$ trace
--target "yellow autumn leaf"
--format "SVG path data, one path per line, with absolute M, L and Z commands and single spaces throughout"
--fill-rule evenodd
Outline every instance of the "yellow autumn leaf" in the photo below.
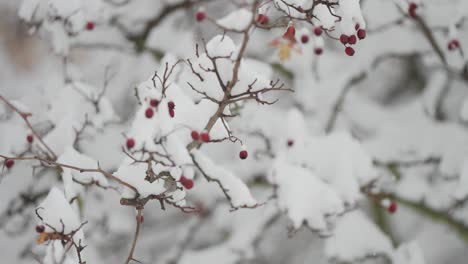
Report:
M 289 59 L 291 54 L 291 46 L 288 44 L 281 44 L 279 48 L 279 52 L 278 55 L 280 60 L 283 61 Z
M 49 234 L 44 232 L 43 232 L 41 233 L 40 233 L 38 238 L 36 242 L 38 243 L 36 244 L 42 244 L 47 241 L 49 240 Z

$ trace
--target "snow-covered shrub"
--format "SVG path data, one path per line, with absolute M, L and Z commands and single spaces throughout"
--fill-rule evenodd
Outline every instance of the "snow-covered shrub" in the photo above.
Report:
M 468 64 L 464 54 L 468 8 L 467 1 L 345 0 L 166 0 L 23 0 L 19 3 L 11 0 L 11 5 L 34 38 L 42 56 L 36 55 L 33 69 L 26 73 L 10 73 L 5 51 L 0 50 L 0 65 L 5 68 L 5 86 L 0 88 L 0 198 L 0 226 L 8 237 L 2 240 L 0 251 L 6 263 L 17 263 L 19 258 L 28 263 L 133 263 L 380 263 L 417 264 L 462 261 L 468 235 L 468 157 L 467 102 Z M 444 237 L 444 246 L 439 241 L 447 226 L 453 231 Z

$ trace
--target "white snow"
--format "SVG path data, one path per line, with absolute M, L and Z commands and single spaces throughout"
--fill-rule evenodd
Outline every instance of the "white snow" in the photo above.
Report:
M 246 184 L 231 172 L 220 166 L 215 164 L 215 163 L 202 153 L 199 151 L 192 151 L 192 156 L 198 167 L 212 179 L 219 181 L 222 186 L 225 190 L 230 198 L 230 202 L 233 207 L 255 206 L 257 203 Z
M 327 257 L 339 261 L 354 262 L 369 256 L 380 255 L 385 255 L 391 259 L 393 252 L 393 248 L 391 242 L 386 235 L 382 233 L 376 225 L 372 222 L 360 211 L 356 210 L 357 211 L 350 212 L 341 217 L 337 222 L 333 235 L 325 240 L 325 253 Z

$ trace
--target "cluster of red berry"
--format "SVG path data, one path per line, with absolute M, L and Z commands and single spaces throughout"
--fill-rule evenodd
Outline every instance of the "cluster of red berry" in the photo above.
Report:
M 210 137 L 208 133 L 209 132 L 204 131 L 201 133 L 196 132 L 198 131 L 193 130 L 191 133 L 191 137 L 194 141 L 198 141 L 200 140 L 205 143 L 210 141 Z
M 152 107 L 148 107 L 145 111 L 145 116 L 148 118 L 152 118 L 154 114 L 154 112 L 153 108 L 157 108 L 159 104 L 159 101 L 155 99 L 151 99 L 150 102 L 150 106 Z M 168 112 L 170 117 L 173 118 L 175 115 L 175 104 L 173 101 L 169 101 L 168 104 Z
M 342 34 L 339 39 L 342 44 L 345 45 L 345 51 L 346 55 L 351 56 L 355 55 L 355 51 L 351 46 L 356 44 L 358 40 L 362 40 L 366 38 L 366 33 L 365 29 L 361 29 L 359 24 L 356 24 L 355 28 L 356 32 L 356 34 L 355 34 L 350 35 Z

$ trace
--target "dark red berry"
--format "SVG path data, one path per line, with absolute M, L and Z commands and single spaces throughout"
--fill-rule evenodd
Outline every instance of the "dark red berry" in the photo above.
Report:
M 393 213 L 397 211 L 397 203 L 393 201 L 392 201 L 390 205 L 389 205 L 387 209 L 389 211 L 387 212 Z
M 248 153 L 247 150 L 244 150 L 240 151 L 239 155 L 240 159 L 244 160 L 248 157 Z
M 294 145 L 294 141 L 292 139 L 288 139 L 287 143 L 288 147 L 290 147 Z
M 349 56 L 353 56 L 355 52 L 353 48 L 351 47 L 346 47 L 345 49 L 345 53 Z
M 185 176 L 181 176 L 180 181 L 180 183 L 185 187 L 183 188 L 189 189 L 193 188 L 194 184 L 193 180 L 191 179 L 186 178 Z
M 128 149 L 130 149 L 134 147 L 135 145 L 135 140 L 132 138 L 128 138 L 126 142 L 126 145 Z
M 152 118 L 154 114 L 154 113 L 153 109 L 149 108 L 147 108 L 145 112 L 145 116 L 148 118 Z
M 367 38 L 366 37 L 366 31 L 364 29 L 360 29 L 357 31 L 357 35 L 360 40 Z
M 416 11 L 418 7 L 418 5 L 416 3 L 412 2 L 410 2 L 408 8 L 408 13 L 410 17 L 415 18 L 417 17 Z
M 209 142 L 210 140 L 210 138 L 208 132 L 202 132 L 200 136 L 202 141 L 205 142 Z
M 357 40 L 357 37 L 355 35 L 351 35 L 350 37 L 349 35 L 348 42 L 351 46 L 352 45 L 356 44 Z
M 35 229 L 37 233 L 42 233 L 46 230 L 45 229 L 44 225 L 36 225 Z
M 171 118 L 174 118 L 175 114 L 175 110 L 173 109 L 169 109 L 169 114 Z
M 321 55 L 323 53 L 323 49 L 321 48 L 316 48 L 315 47 L 314 52 L 316 55 Z
M 198 132 L 194 130 L 191 132 L 191 136 L 194 141 L 198 141 L 200 138 L 200 136 Z
M 95 25 L 95 23 L 91 21 L 90 21 L 86 23 L 86 30 L 90 31 L 94 29 Z
M 355 30 L 361 29 L 360 28 L 360 24 L 358 23 L 357 22 L 355 26 Z
M 33 135 L 29 134 L 31 135 L 27 135 L 27 141 L 30 143 L 32 143 L 34 138 Z
M 196 19 L 198 22 L 202 22 L 206 17 L 206 13 L 203 11 L 198 11 L 196 14 Z
M 11 168 L 14 164 L 14 160 L 10 159 L 9 159 L 5 161 L 5 165 L 7 168 Z
M 169 101 L 171 102 L 168 102 L 168 108 L 171 109 L 175 109 L 175 103 L 173 101 Z
M 150 105 L 153 107 L 157 107 L 159 103 L 160 102 L 156 99 L 151 99 L 150 101 Z
M 316 36 L 320 36 L 321 35 L 323 31 L 321 27 L 315 27 L 314 29 L 314 33 Z
M 283 38 L 290 40 L 292 42 L 296 41 L 295 40 L 295 33 L 296 31 L 294 26 L 288 26 L 287 30 L 286 31 L 283 35 Z
M 306 43 L 309 41 L 309 36 L 307 35 L 302 35 L 301 38 L 301 42 L 305 44 Z
M 264 25 L 268 24 L 269 19 L 268 16 L 267 16 L 264 14 L 259 14 L 257 17 L 257 22 L 262 25 Z
M 340 42 L 343 44 L 347 44 L 349 40 L 349 37 L 347 35 L 343 34 L 340 36 Z
M 460 44 L 458 40 L 454 39 L 455 40 L 451 40 L 448 45 L 448 49 L 451 51 L 456 49 L 459 48 Z

